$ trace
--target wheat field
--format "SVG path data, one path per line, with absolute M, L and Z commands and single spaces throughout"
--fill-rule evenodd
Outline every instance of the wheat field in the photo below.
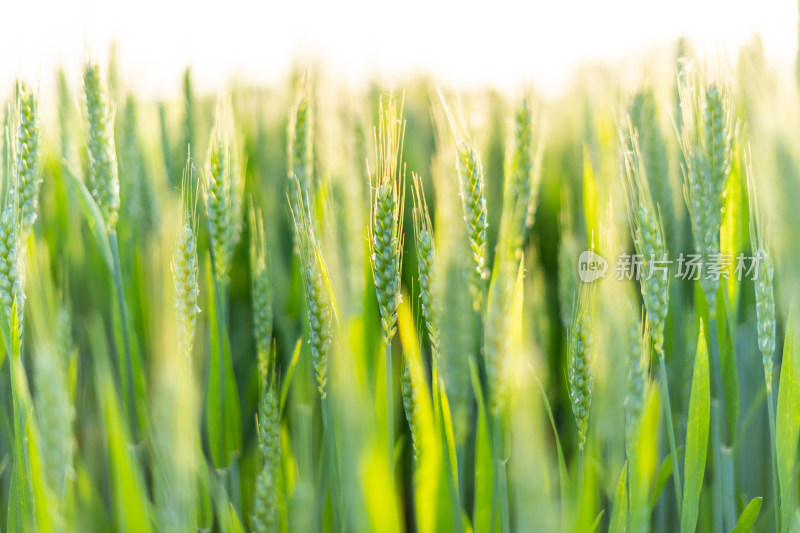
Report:
M 631 70 L 585 68 L 559 97 L 544 96 L 528 83 L 511 94 L 490 90 L 457 91 L 424 76 L 347 88 L 316 63 L 296 68 L 282 85 L 268 88 L 235 82 L 218 94 L 197 91 L 189 68 L 168 99 L 140 99 L 113 52 L 108 66 L 89 58 L 59 73 L 51 95 L 26 78 L 3 93 L 0 234 L 0 529 L 15 532 L 358 531 L 463 532 L 799 532 L 798 439 L 800 435 L 800 322 L 794 309 L 800 284 L 799 214 L 794 202 L 800 198 L 800 77 L 769 64 L 756 37 L 733 54 L 697 53 L 682 39 L 665 61 Z

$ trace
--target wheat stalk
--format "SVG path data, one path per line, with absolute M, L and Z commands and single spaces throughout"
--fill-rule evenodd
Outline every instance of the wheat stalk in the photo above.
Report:
M 380 311 L 385 353 L 387 412 L 387 428 L 388 458 L 392 480 L 394 473 L 394 451 L 391 364 L 391 340 L 396 332 L 397 312 L 401 299 L 400 282 L 403 248 L 403 238 L 402 219 L 404 211 L 405 187 L 405 166 L 400 164 L 406 123 L 402 119 L 404 98 L 400 99 L 399 105 L 393 94 L 379 101 L 379 124 L 374 134 L 377 166 L 374 178 L 370 172 L 370 179 L 374 192 L 371 204 L 369 233 L 370 257 L 377 299 Z
M 638 134 L 628 119 L 628 131 L 627 140 L 631 149 L 625 151 L 625 187 L 627 211 L 635 248 L 642 259 L 642 270 L 639 274 L 642 295 L 646 312 L 646 326 L 659 360 L 660 377 L 665 398 L 664 407 L 670 451 L 673 463 L 677 465 L 677 452 L 665 362 L 664 345 L 664 332 L 669 300 L 668 271 L 656 272 L 660 262 L 663 267 L 668 257 L 660 214 L 654 205 L 650 191 L 647 173 L 638 142 Z M 672 471 L 679 511 L 682 499 L 680 472 L 677 468 Z M 622 146 L 627 145 L 625 134 L 621 133 Z
M 748 187 L 750 218 L 749 232 L 753 257 L 757 264 L 754 285 L 755 289 L 756 305 L 758 347 L 762 357 L 767 401 L 772 459 L 773 497 L 776 529 L 780 520 L 777 457 L 776 422 L 773 399 L 773 357 L 775 349 L 776 323 L 774 289 L 774 268 L 772 258 L 769 252 L 768 228 L 766 219 L 760 211 L 758 204 L 757 186 L 751 158 L 748 151 L 746 161 L 746 175 Z

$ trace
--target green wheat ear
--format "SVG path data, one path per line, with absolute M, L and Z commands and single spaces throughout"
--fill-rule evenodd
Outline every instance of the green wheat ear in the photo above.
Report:
M 592 372 L 592 334 L 591 311 L 591 289 L 587 286 L 582 286 L 579 292 L 577 301 L 574 307 L 568 342 L 568 375 L 569 395 L 573 413 L 578 430 L 579 448 L 583 450 L 586 442 L 590 410 L 592 401 L 594 379 Z
M 541 167 L 542 147 L 538 125 L 530 95 L 525 94 L 518 102 L 515 108 L 513 122 L 512 140 L 506 154 L 505 175 L 501 229 L 502 238 L 508 241 L 507 246 L 513 248 L 519 257 L 528 232 L 534 223 L 537 204 L 539 184 L 541 179 Z
M 270 346 L 272 342 L 273 315 L 272 290 L 269 274 L 269 264 L 263 220 L 260 209 L 256 208 L 251 200 L 249 213 L 250 245 L 251 294 L 253 311 L 253 331 L 256 342 L 258 356 L 259 382 L 263 387 L 267 382 L 270 366 Z
M 627 388 L 624 402 L 625 410 L 626 448 L 629 462 L 635 450 L 635 439 L 644 410 L 647 389 L 649 361 L 647 355 L 647 342 L 648 334 L 644 331 L 640 315 L 635 306 L 629 301 L 626 316 L 626 332 L 624 350 L 626 356 Z
M 775 350 L 776 323 L 774 289 L 773 285 L 774 275 L 774 268 L 772 258 L 769 251 L 768 228 L 766 219 L 759 209 L 756 182 L 751 158 L 748 153 L 746 169 L 749 196 L 750 222 L 749 230 L 754 259 L 757 263 L 757 270 L 754 282 L 756 299 L 758 346 L 761 354 L 765 377 L 765 384 L 767 392 L 772 392 L 773 370 L 773 357 Z
M 668 256 L 660 214 L 653 202 L 648 183 L 647 172 L 638 142 L 638 134 L 629 121 L 629 135 L 621 134 L 623 143 L 628 139 L 631 150 L 625 150 L 625 187 L 627 211 L 636 252 L 642 257 L 642 271 L 640 275 L 641 290 L 647 313 L 647 321 L 656 351 L 663 358 L 664 330 L 668 307 L 668 273 L 660 273 L 652 269 L 658 266 L 658 262 L 666 261 Z
M 379 106 L 379 126 L 375 134 L 375 138 L 377 169 L 375 175 L 369 178 L 375 192 L 372 198 L 369 237 L 372 269 L 381 318 L 384 342 L 390 342 L 396 331 L 397 312 L 401 298 L 400 289 L 400 278 L 403 249 L 403 237 L 402 222 L 404 210 L 405 188 L 405 166 L 400 164 L 405 130 L 405 121 L 401 119 L 403 111 L 403 99 L 398 103 L 393 95 L 381 98 Z
M 11 317 L 12 310 L 16 307 L 20 329 L 20 333 L 22 332 L 24 300 L 23 283 L 23 269 L 21 263 L 22 258 L 19 252 L 19 226 L 18 213 L 13 204 L 9 203 L 0 215 L 0 295 L 10 327 L 12 322 Z
M 89 60 L 84 67 L 83 74 L 85 101 L 88 127 L 87 138 L 89 178 L 92 193 L 103 215 L 109 231 L 115 232 L 120 206 L 120 189 L 117 160 L 114 137 L 114 111 L 109 101 L 106 88 L 101 76 L 100 67 Z
M 403 361 L 403 372 L 401 378 L 401 387 L 404 411 L 409 427 L 411 436 L 414 458 L 418 458 L 418 437 L 419 433 L 418 422 L 418 410 L 419 406 L 418 393 L 419 384 L 414 381 L 409 364 L 408 354 L 405 354 Z
M 666 245 L 674 245 L 676 227 L 677 223 L 669 175 L 667 148 L 665 140 L 659 125 L 655 94 L 652 88 L 648 86 L 637 91 L 631 99 L 628 106 L 628 114 L 632 130 L 636 132 L 639 146 L 654 204 L 660 213 L 663 222 Z M 629 143 L 626 148 L 632 152 L 633 148 Z
M 475 278 L 473 282 L 477 301 L 485 281 L 489 276 L 487 265 L 487 230 L 488 224 L 486 204 L 484 193 L 484 177 L 480 154 L 477 149 L 476 142 L 470 137 L 462 116 L 459 125 L 453 116 L 441 91 L 438 92 L 449 122 L 456 143 L 456 166 L 458 175 L 459 189 L 466 227 L 474 264 Z
M 313 110 L 310 77 L 307 76 L 303 83 L 302 89 L 297 101 L 290 114 L 288 137 L 288 173 L 290 190 L 297 185 L 301 191 L 300 195 L 290 194 L 291 202 L 299 201 L 306 212 L 306 216 L 310 216 L 311 208 L 311 202 L 314 197 L 313 176 L 314 166 L 314 115 Z M 300 210 L 300 205 L 292 205 L 292 209 L 296 211 Z
M 706 275 L 709 259 L 720 252 L 720 232 L 724 202 L 724 194 L 730 175 L 736 126 L 731 103 L 731 92 L 728 82 L 711 82 L 703 85 L 688 69 L 679 80 L 679 91 L 681 106 L 681 121 L 680 142 L 683 154 L 684 192 L 689 211 L 696 251 L 703 256 L 703 270 L 700 282 L 713 317 L 716 311 L 716 296 L 719 280 Z
M 18 120 L 16 144 L 16 163 L 15 200 L 19 205 L 21 220 L 21 237 L 24 238 L 29 232 L 37 217 L 39 191 L 42 181 L 40 170 L 41 160 L 41 143 L 39 125 L 39 101 L 37 92 L 21 82 L 18 88 Z
M 196 233 L 196 215 L 197 185 L 194 179 L 192 162 L 188 158 L 182 180 L 182 193 L 180 206 L 181 214 L 177 246 L 172 263 L 172 268 L 176 294 L 176 305 L 179 321 L 179 335 L 181 352 L 186 358 L 190 358 L 193 350 L 196 327 L 196 317 L 200 310 L 198 306 L 199 284 L 198 263 Z
M 211 134 L 206 168 L 204 172 L 203 188 L 210 235 L 212 256 L 214 263 L 214 275 L 219 280 L 227 280 L 230 268 L 230 261 L 231 249 L 234 245 L 232 232 L 234 223 L 233 210 L 233 200 L 234 190 L 231 173 L 231 153 L 230 140 L 224 112 L 221 108 L 217 117 L 217 122 Z
M 309 342 L 318 391 L 322 400 L 327 397 L 327 365 L 329 352 L 333 337 L 333 323 L 335 312 L 331 293 L 329 276 L 315 232 L 315 223 L 305 215 L 305 211 L 301 209 L 298 213 L 292 209 L 295 231 L 295 239 L 299 249 L 301 263 L 300 267 L 303 284 L 309 330 Z M 295 191 L 300 194 L 301 188 L 296 184 Z M 297 200 L 295 205 L 303 206 L 302 200 Z
M 418 260 L 418 271 L 420 287 L 420 296 L 423 316 L 431 347 L 434 363 L 438 364 L 440 340 L 441 306 L 441 296 L 439 292 L 438 261 L 434 239 L 433 228 L 420 176 L 412 171 L 412 177 L 414 184 L 412 191 L 414 204 L 414 230 L 417 256 Z
M 259 406 L 257 422 L 258 436 L 258 444 L 263 463 L 256 479 L 254 498 L 254 510 L 253 523 L 254 531 L 261 533 L 270 533 L 278 531 L 279 521 L 279 505 L 281 498 L 282 486 L 280 482 L 281 453 L 280 430 L 280 414 L 275 389 L 275 383 L 271 382 L 262 396 Z
M 188 150 L 195 145 L 196 129 L 196 121 L 194 108 L 195 104 L 194 92 L 191 73 L 191 69 L 187 67 L 184 72 L 183 81 L 184 109 L 183 134 L 183 145 L 180 147 L 182 154 L 183 150 Z

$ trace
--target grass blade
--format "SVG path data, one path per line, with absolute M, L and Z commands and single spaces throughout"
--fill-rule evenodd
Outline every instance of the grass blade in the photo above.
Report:
M 777 457 L 781 502 L 781 526 L 780 531 L 787 532 L 790 524 L 793 519 L 793 511 L 795 507 L 794 483 L 797 455 L 798 435 L 800 431 L 800 350 L 796 320 L 796 315 L 792 314 L 788 320 L 780 378 L 777 407 Z
M 87 222 L 90 230 L 96 240 L 98 249 L 110 273 L 114 272 L 113 261 L 110 240 L 105 221 L 99 207 L 91 194 L 84 184 L 76 175 L 65 160 L 63 167 L 67 173 Z
M 475 477 L 474 481 L 475 491 L 473 519 L 473 528 L 476 533 L 491 532 L 493 528 L 492 520 L 494 472 L 489 421 L 483 392 L 474 363 L 470 362 L 470 368 L 478 411 L 475 458 Z
M 301 352 L 302 344 L 302 337 L 296 343 L 291 360 L 287 368 L 286 373 L 281 383 L 279 414 L 283 413 L 295 369 Z
M 689 533 L 695 531 L 698 515 L 698 508 L 703 482 L 708 444 L 710 416 L 710 391 L 708 351 L 701 322 L 692 381 L 687 427 L 685 467 L 686 482 L 684 489 L 681 522 L 681 533 Z
M 609 533 L 625 533 L 627 529 L 628 503 L 627 486 L 627 461 L 623 466 L 620 475 L 615 494 L 609 528 Z
M 762 503 L 763 497 L 757 497 L 752 499 L 742 512 L 737 522 L 736 526 L 731 533 L 747 533 L 752 531 L 758 516 Z
M 217 289 L 219 284 L 215 283 L 211 275 L 211 268 L 206 268 L 209 299 L 208 309 L 212 350 L 209 364 L 206 419 L 207 429 L 212 462 L 216 468 L 223 469 L 229 466 L 241 448 L 241 426 L 239 397 L 231 360 L 230 345 L 227 338 L 220 338 L 218 331 L 225 329 L 218 327 L 218 322 L 225 319 L 219 315 L 219 307 L 216 300 L 222 297 Z

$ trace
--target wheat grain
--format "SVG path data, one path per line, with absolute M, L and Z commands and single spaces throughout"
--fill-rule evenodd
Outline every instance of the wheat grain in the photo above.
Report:
M 290 187 L 299 186 L 300 194 L 289 194 L 292 201 L 299 200 L 306 213 L 304 216 L 310 216 L 311 207 L 310 202 L 314 197 L 313 178 L 314 147 L 313 142 L 314 137 L 313 133 L 314 127 L 310 80 L 306 78 L 302 91 L 296 104 L 291 112 L 289 125 L 288 164 Z M 300 210 L 300 205 L 293 205 L 292 209 L 296 211 Z
M 71 149 L 71 137 L 70 133 L 72 117 L 72 102 L 66 75 L 63 69 L 59 69 L 57 81 L 58 85 L 58 109 L 59 141 L 60 155 L 62 159 L 69 160 Z
M 537 205 L 539 184 L 541 175 L 540 166 L 542 153 L 536 121 L 530 96 L 526 94 L 518 102 L 514 113 L 513 126 L 513 140 L 511 146 L 507 151 L 505 170 L 505 188 L 503 196 L 503 207 L 501 225 L 501 238 L 509 241 L 508 245 L 520 255 L 528 232 L 533 225 Z
M 191 69 L 187 68 L 184 72 L 183 81 L 184 110 L 183 131 L 183 141 L 180 147 L 181 153 L 185 150 L 188 157 L 191 147 L 195 147 L 195 132 L 196 128 L 195 124 L 194 97 L 194 92 L 192 80 Z
M 765 383 L 767 392 L 772 392 L 773 364 L 773 356 L 775 349 L 776 323 L 774 291 L 773 287 L 774 269 L 772 258 L 769 252 L 769 245 L 766 219 L 761 212 L 758 206 L 758 194 L 752 162 L 748 154 L 746 169 L 749 197 L 749 207 L 750 211 L 749 224 L 750 241 L 756 266 L 754 284 L 756 300 L 758 346 L 761 354 L 765 375 Z
M 637 91 L 630 101 L 628 107 L 628 115 L 632 129 L 636 134 L 654 205 L 659 213 L 663 223 L 665 240 L 668 249 L 675 236 L 676 219 L 669 174 L 667 149 L 663 135 L 659 125 L 655 95 L 653 89 L 648 86 Z M 627 147 L 628 151 L 633 151 L 633 146 L 628 142 Z
M 394 95 L 381 99 L 379 107 L 380 122 L 375 138 L 377 168 L 374 178 L 370 175 L 370 180 L 374 185 L 374 194 L 372 199 L 369 237 L 373 275 L 380 312 L 384 341 L 388 343 L 396 332 L 397 311 L 400 301 L 400 278 L 403 249 L 402 217 L 404 210 L 405 186 L 405 166 L 400 165 L 405 127 L 405 122 L 401 120 L 403 108 L 403 100 L 398 104 Z
M 40 170 L 41 160 L 41 143 L 39 127 L 39 104 L 38 93 L 20 82 L 18 101 L 18 120 L 16 144 L 16 160 L 15 193 L 16 201 L 19 205 L 21 220 L 21 238 L 25 239 L 37 217 L 39 191 L 42 181 Z
M 184 171 L 181 206 L 181 219 L 176 250 L 173 257 L 172 266 L 176 296 L 175 305 L 178 312 L 180 349 L 184 357 L 190 358 L 193 350 L 196 326 L 196 317 L 199 312 L 198 301 L 199 290 L 195 206 L 196 196 L 193 192 L 194 183 L 192 163 L 189 158 Z
M 459 126 L 450 111 L 442 92 L 438 92 L 449 121 L 456 145 L 456 166 L 458 175 L 459 189 L 466 228 L 474 262 L 475 274 L 476 304 L 479 300 L 483 280 L 488 279 L 489 273 L 487 267 L 487 231 L 488 223 L 484 190 L 484 175 L 480 156 L 475 141 L 470 138 L 463 120 Z
M 707 275 L 709 262 L 720 252 L 720 233 L 724 194 L 730 174 L 735 126 L 732 110 L 730 90 L 727 84 L 712 82 L 703 88 L 693 77 L 691 71 L 687 71 L 679 81 L 682 120 L 681 124 L 680 141 L 684 159 L 685 196 L 690 215 L 696 251 L 703 256 L 703 270 L 700 281 L 713 317 L 716 312 L 716 292 L 719 285 L 719 277 Z
M 628 460 L 632 462 L 632 456 L 635 451 L 637 433 L 639 428 L 645 405 L 648 368 L 648 361 L 646 355 L 646 338 L 639 315 L 632 304 L 628 302 L 629 309 L 627 313 L 628 320 L 625 342 L 625 347 L 627 374 L 627 389 L 624 403 L 626 420 L 626 447 Z
M 411 173 L 414 183 L 413 191 L 414 211 L 414 228 L 418 265 L 418 270 L 422 311 L 434 361 L 438 365 L 441 310 L 441 303 L 438 282 L 438 264 L 431 220 L 422 185 L 420 176 L 415 173 Z
M 300 268 L 303 281 L 305 301 L 309 328 L 309 342 L 318 391 L 322 399 L 326 399 L 327 369 L 328 355 L 333 336 L 333 318 L 334 314 L 327 271 L 315 232 L 316 225 L 304 215 L 305 211 L 292 212 L 295 230 L 295 240 L 299 248 L 301 264 Z M 295 205 L 303 206 L 302 200 L 297 200 Z M 299 192 L 301 188 L 297 185 L 295 190 Z
M 403 404 L 404 410 L 410 431 L 414 456 L 416 460 L 418 454 L 418 438 L 419 430 L 417 422 L 418 412 L 417 384 L 415 383 L 409 367 L 408 355 L 405 355 L 403 365 L 403 371 L 401 379 Z
M 204 173 L 204 191 L 206 211 L 208 220 L 215 277 L 221 281 L 227 280 L 230 266 L 229 261 L 229 250 L 232 245 L 231 239 L 232 217 L 232 187 L 230 170 L 230 145 L 224 118 L 220 110 L 215 127 L 211 135 L 206 169 Z
M 668 272 L 657 270 L 666 263 L 668 257 L 660 215 L 653 203 L 650 192 L 646 170 L 638 143 L 637 132 L 630 126 L 629 133 L 632 150 L 625 150 L 625 181 L 628 213 L 634 245 L 642 260 L 641 270 L 639 274 L 642 295 L 644 300 L 648 325 L 658 357 L 663 357 L 664 331 L 666 317 L 668 309 Z
M 253 314 L 253 329 L 258 355 L 259 382 L 263 388 L 267 382 L 270 364 L 270 346 L 272 342 L 272 328 L 273 318 L 272 291 L 269 276 L 269 265 L 266 242 L 261 211 L 251 202 L 249 215 L 250 225 L 250 252 L 251 290 Z
M 47 348 L 41 348 L 34 351 L 34 384 L 37 395 L 37 420 L 41 433 L 42 442 L 40 449 L 44 457 L 44 471 L 50 489 L 54 495 L 60 496 L 64 495 L 65 480 L 72 468 L 73 445 L 72 426 L 75 412 L 69 393 L 66 360 L 62 360 L 59 353 Z
M 102 80 L 99 66 L 89 60 L 84 67 L 83 77 L 88 128 L 87 137 L 90 185 L 92 193 L 104 217 L 109 231 L 114 232 L 117 224 L 120 205 L 120 189 L 113 127 L 114 113 L 112 105 L 108 101 L 107 91 Z
M 258 427 L 258 443 L 263 463 L 256 480 L 254 500 L 254 515 L 253 519 L 254 531 L 261 533 L 270 533 L 278 530 L 279 523 L 278 516 L 278 509 L 280 490 L 280 470 L 281 458 L 280 425 L 278 406 L 273 384 L 271 384 L 264 393 L 259 404 Z
M 582 451 L 586 444 L 590 407 L 591 409 L 594 379 L 592 372 L 592 329 L 590 305 L 591 294 L 588 286 L 582 286 L 574 306 L 568 344 L 568 373 L 569 395 L 573 413 L 578 430 L 578 446 Z
M 21 257 L 19 253 L 18 226 L 18 213 L 12 204 L 8 204 L 0 216 L 0 298 L 2 298 L 6 316 L 9 321 L 9 328 L 12 324 L 12 310 L 16 302 L 18 322 L 22 332 L 24 299 Z

